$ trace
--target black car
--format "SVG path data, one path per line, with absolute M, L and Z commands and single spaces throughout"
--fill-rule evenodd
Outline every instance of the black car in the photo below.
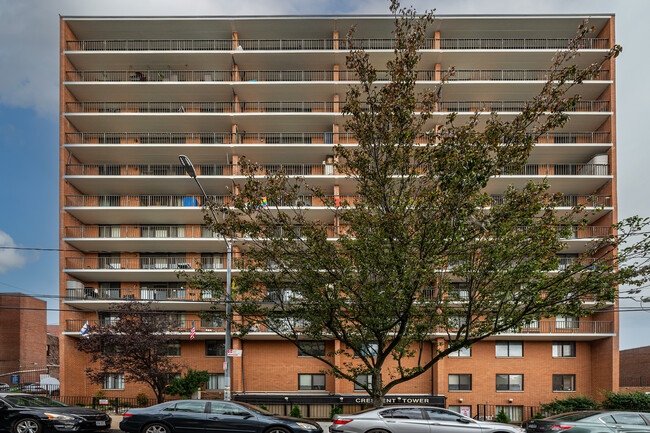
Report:
M 68 432 L 94 432 L 109 431 L 111 423 L 111 417 L 97 410 L 72 406 L 63 403 L 46 397 L 36 395 L 16 393 L 0 393 L 0 432 L 25 433 Z
M 119 426 L 121 430 L 131 433 L 235 433 L 239 432 L 256 433 L 321 433 L 322 429 L 318 424 L 301 419 L 275 415 L 249 404 L 212 400 L 180 400 L 172 401 L 141 409 L 130 409 L 124 414 L 123 419 Z

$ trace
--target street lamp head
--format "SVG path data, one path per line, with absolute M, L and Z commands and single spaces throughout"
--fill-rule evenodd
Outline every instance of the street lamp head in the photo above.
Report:
M 189 158 L 185 155 L 179 155 L 179 160 L 186 173 L 191 177 L 195 179 L 196 179 L 197 175 L 193 165 Z

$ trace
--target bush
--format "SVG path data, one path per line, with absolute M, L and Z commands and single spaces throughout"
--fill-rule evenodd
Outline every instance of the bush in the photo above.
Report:
M 176 378 L 165 388 L 164 393 L 171 395 L 178 395 L 184 398 L 190 398 L 194 392 L 195 392 L 209 380 L 209 373 L 206 371 L 201 371 L 189 369 L 183 378 Z
M 297 405 L 294 405 L 290 412 L 290 416 L 296 418 L 302 418 L 300 407 L 296 404 Z
M 638 391 L 633 393 L 625 393 L 621 392 L 619 393 L 609 392 L 605 393 L 605 399 L 603 403 L 603 409 L 614 410 L 643 411 L 645 412 L 650 411 L 650 395 Z
M 342 414 L 343 412 L 342 407 L 338 405 L 336 405 L 332 407 L 330 414 L 330 419 L 333 419 L 335 414 Z
M 146 394 L 142 392 L 141 392 L 136 395 L 136 402 L 139 407 L 147 407 L 148 405 L 148 398 Z
M 541 419 L 545 418 L 545 415 L 539 412 L 535 414 L 532 418 L 533 419 Z
M 542 411 L 554 414 L 583 410 L 594 410 L 600 408 L 600 404 L 592 398 L 584 396 L 578 396 L 562 399 L 556 399 L 555 401 L 541 405 Z
M 106 395 L 103 390 L 102 391 L 101 389 L 96 392 L 95 397 L 99 399 L 105 399 L 106 397 Z
M 506 423 L 510 423 L 510 419 L 506 413 L 502 410 L 500 410 L 497 414 L 494 419 L 495 422 Z
M 259 405 L 259 408 L 266 411 L 270 411 L 269 410 L 264 404 L 260 404 L 262 405 Z

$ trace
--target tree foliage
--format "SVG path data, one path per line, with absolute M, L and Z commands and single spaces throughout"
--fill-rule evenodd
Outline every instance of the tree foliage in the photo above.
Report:
M 109 308 L 115 318 L 108 323 L 101 323 L 90 327 L 86 335 L 78 340 L 77 347 L 80 351 L 89 354 L 91 365 L 85 372 L 93 383 L 103 383 L 106 375 L 124 373 L 125 381 L 144 383 L 151 387 L 159 403 L 164 400 L 163 391 L 168 384 L 170 375 L 178 373 L 183 367 L 167 355 L 167 346 L 173 338 L 168 331 L 175 326 L 168 314 L 152 310 L 150 302 L 131 302 L 111 304 Z
M 232 206 L 211 204 L 221 219 L 214 222 L 206 211 L 206 220 L 216 232 L 232 238 L 243 253 L 233 295 L 235 326 L 243 336 L 252 329 L 270 330 L 308 352 L 308 340 L 335 340 L 334 349 L 314 356 L 324 362 L 324 371 L 355 383 L 372 395 L 375 406 L 383 406 L 383 396 L 396 386 L 421 375 L 448 354 L 499 333 L 520 329 L 545 317 L 586 315 L 616 298 L 618 283 L 642 284 L 649 270 L 646 262 L 634 264 L 633 259 L 645 256 L 649 250 L 647 234 L 637 237 L 648 221 L 636 217 L 615 226 L 616 235 L 601 237 L 580 259 L 560 269 L 558 254 L 567 246 L 564 240 L 585 226 L 590 212 L 582 205 L 560 214 L 554 208 L 566 203 L 562 194 L 552 193 L 546 181 L 508 188 L 497 200 L 486 191 L 490 179 L 523 168 L 539 136 L 564 125 L 580 99 L 574 87 L 596 75 L 603 64 L 621 51 L 617 45 L 598 63 L 579 69 L 574 60 L 591 29 L 584 24 L 566 50 L 559 50 L 543 90 L 509 120 L 479 109 L 465 124 L 452 112 L 438 128 L 434 112 L 440 111 L 441 87 L 417 92 L 416 78 L 426 31 L 433 17 L 430 13 L 420 17 L 411 9 L 401 9 L 395 0 L 390 10 L 395 14 L 394 57 L 386 64 L 388 83 L 380 83 L 369 53 L 354 47 L 353 29 L 347 40 L 352 47 L 346 65 L 359 76 L 359 84 L 349 87 L 343 109 L 347 128 L 359 145 L 335 147 L 335 172 L 347 175 L 339 197 L 285 171 L 259 176 L 262 168 L 242 157 L 240 164 L 246 180 L 240 185 Z M 222 291 L 224 283 L 212 272 L 202 271 L 190 278 L 189 284 Z M 327 218 L 315 219 L 304 196 L 308 195 L 323 203 L 329 212 Z M 452 283 L 466 281 L 465 293 L 460 294 Z M 584 298 L 597 301 L 586 306 Z
M 583 396 L 576 396 L 563 399 L 557 399 L 552 402 L 541 405 L 542 411 L 549 414 L 557 414 L 581 410 L 595 410 L 600 408 L 600 403 L 591 397 Z
M 164 391 L 166 394 L 173 395 L 177 395 L 183 398 L 190 398 L 198 389 L 206 384 L 209 379 L 209 371 L 188 369 L 184 377 L 178 378 L 174 378 Z

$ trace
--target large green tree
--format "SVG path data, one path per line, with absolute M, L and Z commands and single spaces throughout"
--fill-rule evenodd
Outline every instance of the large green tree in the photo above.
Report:
M 234 238 L 247 260 L 240 262 L 233 297 L 236 324 L 243 335 L 254 327 L 271 331 L 309 352 L 308 340 L 338 340 L 342 346 L 323 355 L 315 353 L 329 373 L 356 383 L 371 395 L 376 406 L 381 406 L 385 395 L 397 385 L 419 376 L 448 354 L 494 335 L 520 329 L 546 317 L 581 316 L 616 300 L 618 283 L 640 284 L 647 278 L 648 264 L 633 262 L 648 253 L 647 235 L 636 236 L 648 222 L 636 217 L 615 226 L 611 236 L 601 237 L 580 259 L 560 268 L 558 255 L 567 246 L 564 240 L 587 224 L 589 210 L 579 205 L 566 214 L 554 210 L 567 202 L 563 195 L 550 193 L 547 181 L 509 188 L 497 198 L 485 192 L 490 179 L 523 168 L 539 136 L 564 125 L 580 100 L 574 88 L 597 74 L 603 64 L 621 51 L 617 45 L 598 63 L 580 69 L 573 60 L 591 29 L 581 26 L 575 39 L 556 56 L 543 89 L 509 120 L 480 109 L 464 123 L 453 113 L 436 129 L 433 117 L 442 102 L 440 87 L 417 93 L 416 82 L 421 53 L 432 14 L 421 16 L 393 1 L 391 11 L 395 14 L 394 57 L 385 65 L 387 82 L 378 83 L 378 72 L 368 53 L 355 47 L 351 30 L 347 66 L 359 76 L 359 84 L 349 87 L 343 111 L 346 116 L 345 128 L 358 141 L 358 145 L 335 147 L 335 171 L 348 175 L 346 182 L 354 191 L 351 196 L 334 197 L 303 179 L 282 171 L 262 178 L 259 167 L 243 159 L 242 170 L 247 175 L 231 207 L 213 204 L 213 209 L 223 216 L 218 222 L 206 217 L 215 231 Z M 201 272 L 190 278 L 190 284 L 221 290 L 223 283 L 211 272 Z M 323 202 L 331 214 L 318 221 L 303 197 L 307 194 Z M 466 282 L 461 293 L 453 283 Z M 584 298 L 597 301 L 586 306 Z M 443 336 L 446 344 L 435 343 Z

